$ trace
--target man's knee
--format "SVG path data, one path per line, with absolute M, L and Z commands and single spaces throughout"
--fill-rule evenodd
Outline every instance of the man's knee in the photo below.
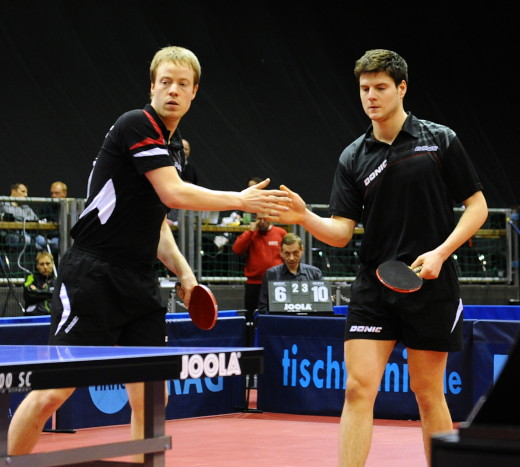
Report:
M 75 390 L 72 388 L 62 388 L 60 389 L 38 390 L 31 391 L 27 397 L 26 404 L 30 404 L 35 409 L 39 412 L 53 412 L 59 408 L 72 394 Z

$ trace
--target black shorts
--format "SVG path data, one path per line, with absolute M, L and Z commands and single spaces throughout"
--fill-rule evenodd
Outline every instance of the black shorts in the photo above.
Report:
M 53 345 L 134 346 L 166 346 L 166 307 L 162 306 L 157 277 L 153 268 L 139 270 L 113 264 L 104 259 L 73 247 L 60 258 L 59 270 L 52 301 L 50 334 L 49 343 Z
M 451 260 L 443 264 L 440 276 L 434 280 L 424 280 L 421 290 L 411 293 L 401 293 L 392 291 L 380 283 L 375 274 L 375 270 L 367 268 L 361 271 L 352 285 L 351 294 L 345 329 L 345 339 L 398 340 L 408 347 L 421 350 L 446 351 L 458 351 L 463 349 L 463 319 L 458 280 L 455 268 Z

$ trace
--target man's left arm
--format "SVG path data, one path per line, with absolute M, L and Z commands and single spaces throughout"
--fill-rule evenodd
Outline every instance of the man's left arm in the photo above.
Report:
M 419 256 L 410 266 L 413 268 L 421 266 L 420 278 L 428 279 L 434 279 L 439 276 L 442 265 L 457 249 L 474 235 L 487 219 L 488 214 L 488 210 L 486 201 L 482 191 L 477 191 L 463 202 L 465 208 L 462 215 L 454 229 L 444 242 L 436 248 Z

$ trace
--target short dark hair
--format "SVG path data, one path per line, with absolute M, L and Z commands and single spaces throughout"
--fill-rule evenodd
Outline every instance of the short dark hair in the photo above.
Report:
M 300 236 L 294 233 L 290 232 L 285 235 L 282 240 L 281 245 L 281 246 L 286 245 L 290 245 L 297 242 L 299 246 L 303 248 L 303 244 L 302 240 Z
M 354 75 L 358 81 L 362 73 L 381 72 L 386 72 L 394 81 L 397 87 L 403 80 L 408 84 L 408 67 L 406 61 L 399 55 L 395 52 L 384 49 L 373 49 L 365 52 L 363 56 L 356 61 L 354 69 Z

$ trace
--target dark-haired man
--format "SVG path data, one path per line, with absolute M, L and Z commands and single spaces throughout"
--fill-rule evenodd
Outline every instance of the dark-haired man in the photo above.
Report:
M 457 275 L 452 254 L 480 228 L 487 217 L 487 206 L 479 179 L 461 142 L 455 132 L 446 126 L 419 119 L 404 110 L 404 98 L 408 89 L 408 66 L 402 57 L 389 49 L 368 50 L 355 64 L 354 74 L 358 82 L 362 107 L 372 122 L 366 133 L 347 146 L 339 158 L 332 189 L 329 219 L 310 212 L 301 197 L 284 186 L 293 201 L 289 212 L 281 216 L 280 222 L 301 225 L 320 241 L 336 247 L 343 247 L 352 239 L 357 222 L 363 223 L 364 233 L 360 249 L 361 267 L 353 284 L 346 323 L 344 348 L 347 373 L 345 400 L 340 423 L 339 466 L 365 466 L 372 438 L 374 404 L 387 362 L 397 341 L 403 342 L 407 350 L 411 387 L 417 400 L 422 426 L 426 458 L 430 460 L 430 438 L 433 433 L 452 431 L 453 424 L 444 393 L 444 375 L 449 352 L 462 350 L 462 312 Z M 415 268 L 421 267 L 420 277 L 427 280 L 419 291 L 409 294 L 390 291 L 377 280 L 375 269 L 385 260 L 400 260 Z M 466 206 L 461 218 L 456 222 L 453 210 L 454 202 Z

